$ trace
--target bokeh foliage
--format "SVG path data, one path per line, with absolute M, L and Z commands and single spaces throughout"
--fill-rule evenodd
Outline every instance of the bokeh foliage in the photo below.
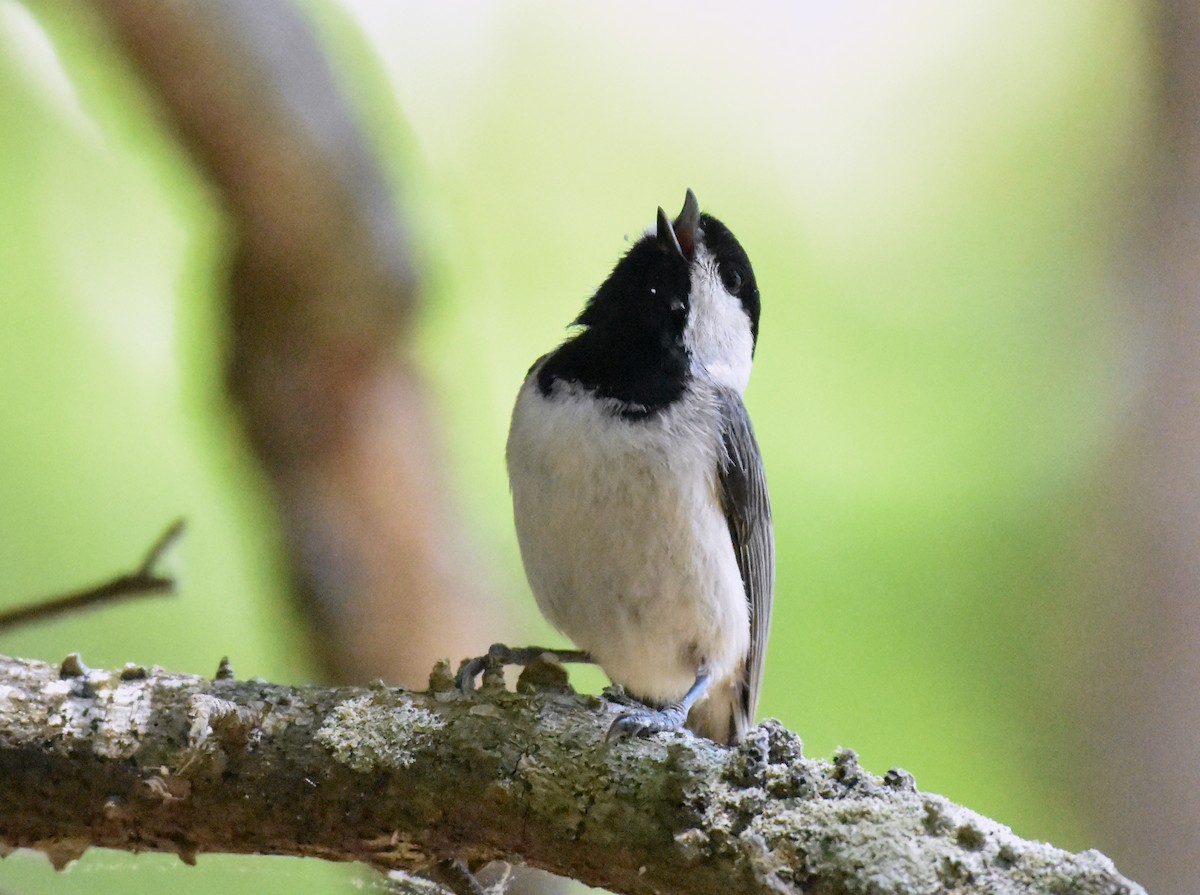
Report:
M 925 787 L 1065 848 L 1100 847 L 1059 771 L 1073 749 L 1071 688 L 1085 648 L 1073 556 L 1102 485 L 1098 465 L 1121 409 L 1124 339 L 1111 281 L 1138 169 L 1148 73 L 1137 8 L 1116 2 L 920 4 L 901 14 L 867 2 L 848 12 L 752 5 L 734 21 L 707 5 L 661 4 L 632 21 L 628 12 L 477 3 L 456 13 L 313 0 L 307 3 L 352 99 L 395 176 L 428 284 L 420 351 L 444 412 L 461 499 L 532 637 L 549 638 L 523 588 L 501 459 L 510 401 L 529 363 L 563 336 L 564 327 L 659 203 L 674 211 L 687 185 L 739 235 L 753 259 L 764 298 L 762 337 L 748 399 L 768 466 L 779 545 L 779 586 L 762 709 L 802 733 L 812 755 L 850 745 L 875 772 L 902 765 Z M 140 661 L 203 674 L 229 653 L 239 674 L 303 681 L 307 672 L 275 555 L 271 513 L 221 392 L 223 235 L 219 208 L 160 123 L 136 79 L 79 7 L 0 3 L 0 600 L 10 603 L 100 579 L 131 563 L 174 515 L 188 516 L 183 594 L 4 636 L 0 651 L 52 660 L 74 650 L 95 666 Z M 138 857 L 139 874 L 118 873 L 131 859 L 90 855 L 63 877 L 35 857 L 0 863 L 0 886 L 26 892 L 158 890 L 173 885 L 328 889 L 329 871 L 307 861 L 263 872 L 236 859 L 201 859 L 202 874 L 163 869 L 175 859 Z

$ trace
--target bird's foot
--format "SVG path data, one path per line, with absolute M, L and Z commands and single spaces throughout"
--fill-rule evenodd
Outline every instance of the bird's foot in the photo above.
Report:
M 548 654 L 555 657 L 561 662 L 592 662 L 590 656 L 585 651 L 536 647 L 511 648 L 504 644 L 497 643 L 490 646 L 487 655 L 471 658 L 463 661 L 455 678 L 455 684 L 460 690 L 469 691 L 475 689 L 475 678 L 483 673 L 485 682 L 490 674 L 502 674 L 504 666 L 513 665 L 527 666 L 542 656 Z
M 668 705 L 659 711 L 643 706 L 624 711 L 614 720 L 606 736 L 608 742 L 620 741 L 637 736 L 645 736 L 655 733 L 677 731 L 684 726 L 692 706 L 704 695 L 711 681 L 711 673 L 702 667 L 688 692 L 677 702 Z
M 623 711 L 612 723 L 606 736 L 606 741 L 610 743 L 622 741 L 638 736 L 648 736 L 655 733 L 676 731 L 681 729 L 686 721 L 689 709 L 680 703 L 674 703 L 660 710 L 656 710 L 644 707 Z

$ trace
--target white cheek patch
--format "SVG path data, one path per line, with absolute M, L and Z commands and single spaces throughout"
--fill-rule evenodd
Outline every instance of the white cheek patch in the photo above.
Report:
M 721 281 L 715 259 L 699 241 L 691 267 L 690 310 L 684 332 L 685 345 L 690 349 L 694 374 L 704 375 L 713 382 L 733 388 L 740 394 L 749 382 L 754 345 L 750 321 L 739 299 L 728 292 Z

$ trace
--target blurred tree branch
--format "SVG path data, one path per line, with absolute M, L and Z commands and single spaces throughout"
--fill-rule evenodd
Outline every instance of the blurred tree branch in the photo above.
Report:
M 1200 165 L 1200 7 L 1188 0 L 1161 0 L 1145 7 L 1148 42 L 1156 76 L 1153 119 L 1145 122 L 1144 170 L 1128 186 L 1133 207 L 1140 215 L 1119 258 L 1118 280 L 1126 298 L 1127 410 L 1122 437 L 1101 479 L 1107 502 L 1086 561 L 1081 613 L 1095 648 L 1073 701 L 1083 707 L 1078 790 L 1098 831 L 1156 892 L 1183 893 L 1196 890 L 1196 856 L 1200 847 L 1200 764 L 1196 734 L 1200 726 L 1200 469 L 1196 459 L 1200 439 Z
M 507 692 L 498 673 L 476 694 L 456 691 L 447 666 L 435 668 L 429 692 L 368 688 L 289 688 L 260 682 L 214 681 L 129 666 L 114 673 L 0 657 L 0 846 L 41 848 L 61 868 L 91 846 L 174 852 L 190 863 L 198 852 L 282 854 L 366 862 L 381 869 L 432 872 L 449 859 L 518 861 L 626 893 L 963 893 L 1110 895 L 1143 893 L 1096 851 L 1075 855 L 1020 838 L 996 823 L 915 788 L 909 775 L 893 770 L 882 781 L 860 769 L 852 752 L 841 752 L 832 763 L 804 759 L 798 737 L 769 721 L 733 750 L 684 734 L 607 746 L 604 703 L 570 692 L 560 666 L 536 665 L 518 693 Z
M 311 29 L 289 0 L 213 0 L 205 3 L 90 0 L 115 40 L 140 73 L 183 145 L 212 184 L 229 216 L 234 243 L 229 292 L 229 389 L 249 438 L 274 490 L 295 582 L 307 605 L 321 659 L 331 679 L 418 682 L 436 656 L 479 648 L 499 634 L 489 614 L 484 575 L 477 575 L 443 470 L 443 440 L 423 384 L 406 352 L 418 297 L 408 244 L 387 183 L 342 97 Z M 407 632 L 399 649 L 394 635 Z
M 181 518 L 172 523 L 156 540 L 145 555 L 140 565 L 131 572 L 119 575 L 96 586 L 0 610 L 0 632 L 32 623 L 131 598 L 174 592 L 177 584 L 174 577 L 159 570 L 163 559 L 183 534 L 185 523 Z

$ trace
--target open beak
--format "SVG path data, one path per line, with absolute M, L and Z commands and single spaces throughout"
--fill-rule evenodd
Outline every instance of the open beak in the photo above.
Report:
M 677 254 L 689 261 L 694 255 L 697 231 L 699 225 L 700 211 L 698 200 L 690 187 L 687 191 L 683 208 L 673 225 L 663 209 L 659 206 L 657 218 L 657 242 L 664 251 Z

